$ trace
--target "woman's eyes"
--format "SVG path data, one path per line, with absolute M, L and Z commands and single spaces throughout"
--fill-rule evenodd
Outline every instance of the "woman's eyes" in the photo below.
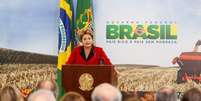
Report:
M 84 38 L 84 40 L 91 40 L 91 38 Z

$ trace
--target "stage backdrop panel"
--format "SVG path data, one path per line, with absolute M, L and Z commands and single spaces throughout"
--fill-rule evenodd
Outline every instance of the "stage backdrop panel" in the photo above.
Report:
M 96 45 L 100 46 L 104 48 L 114 64 L 144 64 L 151 65 L 168 66 L 172 66 L 171 61 L 175 56 L 179 56 L 182 52 L 186 52 L 191 51 L 195 44 L 198 39 L 201 39 L 200 26 L 201 28 L 201 2 L 197 0 L 193 1 L 173 0 L 168 0 L 164 1 L 158 0 L 121 0 L 94 0 L 94 7 L 96 39 Z

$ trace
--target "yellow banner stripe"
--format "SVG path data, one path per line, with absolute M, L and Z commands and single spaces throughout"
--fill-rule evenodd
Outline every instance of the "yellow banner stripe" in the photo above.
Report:
M 63 52 L 60 52 L 58 55 L 58 64 L 57 68 L 60 70 L 62 70 L 62 65 L 66 64 L 66 62 L 68 59 L 71 53 L 71 45 L 72 41 L 67 48 L 67 51 Z
M 171 27 L 171 31 L 172 35 L 177 35 L 177 28 L 176 24 L 172 24 Z
M 60 0 L 60 5 L 59 3 L 60 8 L 64 9 L 67 15 L 69 16 L 70 20 L 72 20 L 72 12 L 69 4 L 64 0 Z

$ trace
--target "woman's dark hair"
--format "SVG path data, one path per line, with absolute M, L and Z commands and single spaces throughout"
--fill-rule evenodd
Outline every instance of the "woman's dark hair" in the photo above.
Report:
M 70 91 L 72 92 L 67 92 L 61 99 L 61 101 L 85 101 L 84 97 L 80 94 L 76 92 Z
M 181 101 L 201 101 L 201 91 L 197 88 L 191 88 L 191 89 L 185 92 Z
M 85 32 L 84 30 L 80 36 L 80 42 L 82 40 L 83 36 L 87 34 L 91 36 L 93 40 L 93 36 L 91 31 L 87 30 L 85 30 Z
M 14 88 L 10 86 L 7 86 L 3 88 L 0 94 L 0 101 L 18 101 L 18 97 L 17 93 Z

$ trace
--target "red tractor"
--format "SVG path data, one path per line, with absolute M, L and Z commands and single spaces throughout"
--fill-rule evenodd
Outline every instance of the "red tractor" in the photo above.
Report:
M 179 65 L 180 69 L 178 70 L 177 77 L 177 83 L 180 83 L 185 82 L 189 80 L 190 80 L 201 83 L 201 52 L 184 52 L 178 57 L 174 58 L 172 62 L 173 64 L 177 63 Z

